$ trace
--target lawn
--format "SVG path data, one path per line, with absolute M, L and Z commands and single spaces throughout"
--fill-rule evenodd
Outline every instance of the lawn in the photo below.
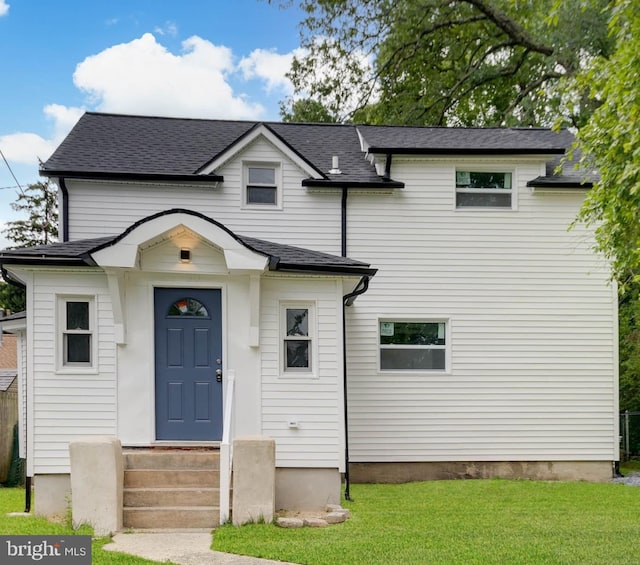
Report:
M 25 493 L 23 489 L 17 488 L 0 488 L 0 534 L 5 535 L 71 535 L 75 534 L 92 535 L 92 530 L 86 526 L 75 531 L 67 524 L 55 523 L 42 518 L 31 516 L 8 517 L 7 512 L 21 512 L 24 508 Z M 127 555 L 104 551 L 101 547 L 110 542 L 110 538 L 101 538 L 92 541 L 92 565 L 136 565 L 155 564 L 156 562 L 150 561 Z
M 331 564 L 369 565 L 416 564 L 585 564 L 628 563 L 630 555 L 635 555 L 640 528 L 640 488 L 615 484 L 489 480 L 462 480 L 386 485 L 352 485 L 353 501 L 344 503 L 354 515 L 348 522 L 323 529 L 282 529 L 272 525 L 258 524 L 241 527 L 225 526 L 215 532 L 213 546 L 217 550 L 314 565 Z

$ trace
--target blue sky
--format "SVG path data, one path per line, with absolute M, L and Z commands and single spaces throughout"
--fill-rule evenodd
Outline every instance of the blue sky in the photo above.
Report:
M 299 44 L 297 25 L 303 15 L 295 8 L 282 9 L 263 0 L 0 0 L 0 147 L 21 185 L 39 181 L 37 159 L 46 160 L 84 110 L 126 113 L 194 117 L 279 120 L 278 102 L 292 92 L 284 75 Z M 5 163 L 0 158 L 0 224 L 17 217 L 10 207 L 17 194 L 14 181 Z

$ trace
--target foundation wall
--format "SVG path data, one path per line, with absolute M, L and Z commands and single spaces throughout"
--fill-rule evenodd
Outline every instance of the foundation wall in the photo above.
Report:
M 34 494 L 34 513 L 39 516 L 44 516 L 50 518 L 64 518 L 71 505 L 71 486 L 69 474 L 50 474 L 46 475 L 35 475 L 33 480 Z
M 276 468 L 276 493 L 275 500 L 276 510 L 282 510 L 313 511 L 324 510 L 327 504 L 340 504 L 341 476 L 337 469 L 321 468 Z
M 613 473 L 613 463 L 606 461 L 555 461 L 551 462 L 416 462 L 394 463 L 350 463 L 350 480 L 354 483 L 399 483 L 430 480 L 500 478 L 513 479 L 580 481 L 605 482 L 611 480 Z

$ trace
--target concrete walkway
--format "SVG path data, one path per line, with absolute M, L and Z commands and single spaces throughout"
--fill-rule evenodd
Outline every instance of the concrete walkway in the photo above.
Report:
M 155 532 L 153 533 L 118 533 L 113 538 L 113 542 L 104 546 L 104 550 L 124 553 L 160 562 L 170 562 L 180 565 L 293 565 L 281 562 L 213 551 L 210 548 L 213 535 L 209 532 Z

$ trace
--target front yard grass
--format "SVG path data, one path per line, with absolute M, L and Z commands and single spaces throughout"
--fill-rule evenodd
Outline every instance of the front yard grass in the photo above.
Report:
M 85 526 L 75 530 L 68 524 L 52 522 L 46 519 L 32 516 L 21 516 L 9 517 L 6 513 L 15 512 L 20 512 L 24 509 L 25 491 L 20 488 L 0 488 L 0 535 L 92 535 L 92 529 Z M 92 541 L 92 565 L 146 565 L 157 563 L 128 555 L 104 551 L 101 547 L 110 542 L 110 538 L 100 538 Z
M 459 480 L 387 485 L 352 485 L 353 502 L 343 503 L 352 511 L 352 518 L 344 523 L 324 528 L 282 529 L 273 525 L 259 524 L 236 527 L 227 525 L 215 531 L 213 547 L 217 550 L 313 565 L 358 564 L 374 565 L 409 564 L 588 564 L 627 563 L 637 552 L 637 540 L 640 533 L 640 488 L 617 484 L 488 480 Z

